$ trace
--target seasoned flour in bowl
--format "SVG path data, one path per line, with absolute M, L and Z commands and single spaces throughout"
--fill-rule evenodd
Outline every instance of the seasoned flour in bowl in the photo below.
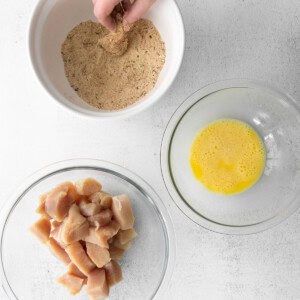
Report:
M 165 62 L 165 47 L 164 43 L 161 39 L 160 35 L 151 21 L 143 19 L 135 23 L 127 34 L 128 43 L 127 50 L 124 54 L 120 55 L 106 51 L 101 44 L 101 40 L 109 35 L 108 30 L 101 25 L 92 21 L 82 22 L 71 31 L 62 45 L 62 56 L 64 63 L 66 76 L 71 86 L 81 98 L 89 104 L 100 109 L 107 110 L 116 110 L 124 108 L 134 103 L 149 92 L 155 85 L 161 70 Z

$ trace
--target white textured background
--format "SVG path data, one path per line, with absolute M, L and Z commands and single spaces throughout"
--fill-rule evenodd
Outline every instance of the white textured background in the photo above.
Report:
M 258 79 L 279 87 L 300 100 L 300 0 L 178 0 L 186 28 L 186 52 L 180 73 L 171 89 L 160 102 L 144 113 L 124 121 L 102 122 L 78 117 L 57 106 L 47 95 L 38 83 L 30 69 L 27 53 L 27 26 L 36 0 L 0 0 L 0 7 L 0 190 L 0 205 L 2 205 L 13 190 L 28 174 L 50 163 L 60 160 L 82 157 L 105 159 L 122 165 L 139 174 L 160 193 L 171 214 L 177 234 L 177 262 L 169 291 L 164 299 L 300 299 L 300 211 L 275 228 L 253 236 L 224 236 L 210 232 L 196 225 L 184 216 L 173 203 L 166 191 L 161 177 L 159 161 L 160 143 L 167 122 L 178 105 L 193 92 L 207 84 L 218 80 L 241 77 Z

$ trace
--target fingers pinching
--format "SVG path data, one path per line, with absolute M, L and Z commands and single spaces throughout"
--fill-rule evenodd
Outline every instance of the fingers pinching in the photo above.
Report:
M 128 10 L 124 17 L 126 21 L 128 24 L 132 24 L 144 16 L 144 15 L 147 11 L 152 5 L 155 1 L 156 0 L 136 0 L 131 6 Z
M 115 22 L 111 16 L 111 14 L 114 8 L 119 2 L 119 0 L 93 0 L 94 6 L 94 14 L 100 23 L 110 30 L 113 31 L 115 30 L 115 26 L 116 26 Z

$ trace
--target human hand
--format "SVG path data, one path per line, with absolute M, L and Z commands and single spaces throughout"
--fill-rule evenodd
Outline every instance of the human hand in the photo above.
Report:
M 131 4 L 130 0 L 121 1 L 119 0 L 92 0 L 94 5 L 94 13 L 99 22 L 110 30 L 114 32 L 116 25 L 114 19 L 110 16 L 115 7 L 121 2 L 124 7 L 126 11 L 124 15 L 124 20 L 128 25 L 132 24 L 141 18 L 147 11 L 156 0 L 136 0 Z

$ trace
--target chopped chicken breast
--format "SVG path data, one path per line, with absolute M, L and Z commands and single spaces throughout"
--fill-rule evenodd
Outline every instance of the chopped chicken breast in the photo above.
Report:
M 121 249 L 125 250 L 129 250 L 127 249 L 131 248 L 132 244 L 132 241 L 130 241 L 124 244 L 121 244 L 118 239 L 115 239 L 113 243 L 114 246 Z
M 101 191 L 102 187 L 100 183 L 94 179 L 92 178 L 88 178 L 86 179 L 80 180 L 75 183 L 75 186 L 78 194 L 88 196 L 100 191 Z
M 107 248 L 109 247 L 108 240 L 114 236 L 115 235 L 116 235 L 120 228 L 120 226 L 116 221 L 112 220 L 109 224 L 102 227 L 101 227 L 97 230 L 94 228 L 90 228 L 89 231 L 89 235 L 86 236 L 83 240 L 87 242 L 93 243 L 100 246 L 100 247 Z
M 73 202 L 77 202 L 80 198 L 81 196 L 78 194 L 74 184 L 70 182 L 65 182 L 61 184 L 64 185 L 68 187 L 68 190 L 67 194 L 69 198 L 73 200 Z
M 61 226 L 62 222 L 59 222 L 55 220 L 52 220 L 51 225 L 53 229 L 54 227 L 54 229 Z
M 72 295 L 75 295 L 80 292 L 81 289 L 83 285 L 84 279 L 81 278 L 67 273 L 62 276 L 57 280 L 58 282 L 66 287 Z
M 108 241 L 107 237 L 102 234 L 102 233 L 98 231 L 94 228 L 89 228 L 89 234 L 83 238 L 84 241 L 95 244 L 99 246 L 104 248 L 108 248 Z
M 132 228 L 134 224 L 134 217 L 130 201 L 127 195 L 123 194 L 125 195 L 121 195 L 113 197 L 112 208 L 113 213 L 115 220 L 119 223 L 122 230 L 126 230 Z
M 46 243 L 49 239 L 51 228 L 51 224 L 49 219 L 45 218 L 41 218 L 33 224 L 30 228 L 29 230 L 43 243 Z
M 110 209 L 106 209 L 93 216 L 89 217 L 88 216 L 88 220 L 90 224 L 90 226 L 95 227 L 97 231 L 101 225 L 102 226 L 109 224 L 111 220 L 113 215 L 111 210 Z
M 103 191 L 102 191 L 95 193 L 90 196 L 89 197 L 90 201 L 94 203 L 97 203 L 101 205 L 102 209 L 111 208 L 112 202 L 112 196 L 109 194 Z
M 90 260 L 81 244 L 79 242 L 75 242 L 67 247 L 65 251 L 67 252 L 71 260 L 84 275 L 88 275 L 89 271 L 90 272 L 96 267 L 94 263 Z
M 46 218 L 51 219 L 51 216 L 46 212 L 45 208 L 45 204 L 46 198 L 48 194 L 49 193 L 46 193 L 42 195 L 39 198 L 39 204 L 36 210 L 36 214 L 37 213 L 41 215 Z
M 51 231 L 51 233 L 50 234 L 53 239 L 55 239 L 55 240 L 64 250 L 67 246 L 67 243 L 66 245 L 63 241 L 62 243 L 61 236 L 61 225 L 56 227 Z
M 30 230 L 41 242 L 46 243 L 52 253 L 60 260 L 67 265 L 67 272 L 57 280 L 63 285 L 74 295 L 80 292 L 83 286 L 87 284 L 87 293 L 91 300 L 101 300 L 108 297 L 110 287 L 116 284 L 122 280 L 122 272 L 121 267 L 117 261 L 122 258 L 126 250 L 130 248 L 133 240 L 137 234 L 133 227 L 135 221 L 131 204 L 127 195 L 120 195 L 113 197 L 108 193 L 101 191 L 102 187 L 100 183 L 91 178 L 78 181 L 74 184 L 70 182 L 63 182 L 49 192 L 42 195 L 39 200 L 39 205 L 36 212 L 41 215 L 40 219 L 31 226 Z
M 123 277 L 122 276 L 122 271 L 120 266 L 116 261 L 112 260 L 112 261 L 105 265 L 104 267 L 106 275 L 107 283 L 109 287 L 110 287 L 116 284 L 121 281 L 122 281 Z
M 110 256 L 112 260 L 120 260 L 123 256 L 125 252 L 125 250 L 123 249 L 117 248 L 116 246 L 112 245 L 109 248 L 109 250 Z
M 91 260 L 95 263 L 98 268 L 102 268 L 105 265 L 111 260 L 109 252 L 106 248 L 99 247 L 98 245 L 91 243 L 87 242 L 86 245 L 86 247 L 87 253 Z
M 120 244 L 124 245 L 125 244 L 126 244 L 135 238 L 137 235 L 136 231 L 132 228 L 131 229 L 125 230 L 120 230 L 116 236 L 116 238 Z
M 101 207 L 100 205 L 96 203 L 92 203 L 88 202 L 85 200 L 81 200 L 79 203 L 79 207 L 82 214 L 83 215 L 87 217 L 93 216 L 97 214 L 101 211 Z
M 53 255 L 57 257 L 60 260 L 66 264 L 69 264 L 71 261 L 68 255 L 64 249 L 52 238 L 51 237 L 47 243 L 48 246 Z
M 109 288 L 107 283 L 106 280 L 105 270 L 103 269 L 95 269 L 95 270 L 91 272 L 88 276 L 87 285 L 87 294 L 90 296 L 91 300 L 100 300 L 104 299 L 108 296 L 109 292 Z
M 50 192 L 48 194 L 45 201 L 45 210 L 51 217 L 57 221 L 61 222 L 65 218 L 68 213 L 70 207 L 74 201 L 74 199 L 73 199 L 68 196 L 69 186 L 68 184 L 61 184 L 55 188 Z
M 70 244 L 77 241 L 81 240 L 88 234 L 89 230 L 89 224 L 86 218 L 81 215 L 80 212 L 79 207 L 75 204 L 73 204 L 70 209 L 68 217 L 65 218 L 61 227 L 60 233 L 61 241 L 65 244 Z
M 68 274 L 76 276 L 83 279 L 87 278 L 77 267 L 76 265 L 71 262 L 71 263 L 68 264 L 67 271 Z

